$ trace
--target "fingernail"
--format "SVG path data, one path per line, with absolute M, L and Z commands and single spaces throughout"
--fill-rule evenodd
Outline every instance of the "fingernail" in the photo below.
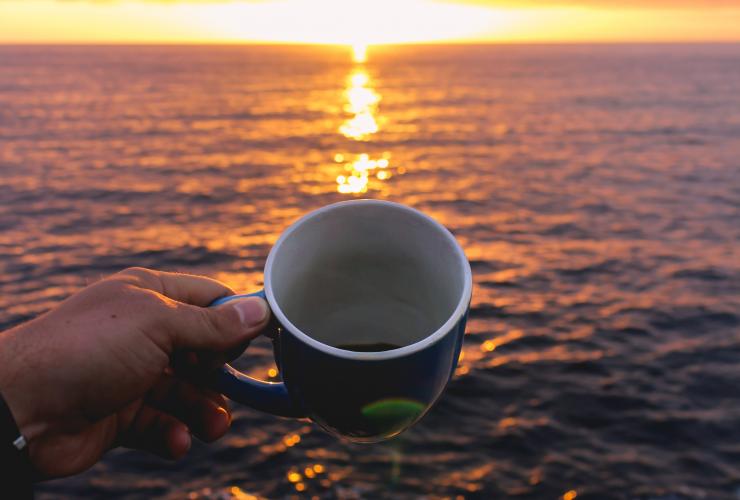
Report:
M 181 458 L 189 452 L 192 446 L 192 436 L 190 430 L 187 426 L 183 425 L 180 428 L 179 436 L 175 439 L 180 442 L 174 446 L 179 447 L 178 451 L 176 447 L 174 451 L 173 449 L 174 458 Z
M 192 435 L 188 429 L 187 439 L 186 446 L 186 453 L 189 452 L 192 446 Z
M 251 297 L 251 298 L 235 301 L 233 302 L 233 306 L 237 312 L 243 325 L 249 327 L 257 325 L 264 321 L 268 314 L 268 306 L 265 300 L 258 297 Z
M 219 406 L 219 411 L 223 411 L 225 414 L 228 420 L 228 423 L 231 424 L 233 417 L 231 412 L 228 407 L 223 406 Z
M 231 425 L 232 419 L 230 414 L 226 409 L 222 407 L 218 407 L 218 413 L 223 416 L 221 418 L 225 420 L 226 426 L 228 427 Z

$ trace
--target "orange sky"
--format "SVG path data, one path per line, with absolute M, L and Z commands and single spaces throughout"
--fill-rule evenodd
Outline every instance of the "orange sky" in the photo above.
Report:
M 482 42 L 661 41 L 740 41 L 740 0 L 693 1 L 689 0 L 394 0 L 258 0 L 244 1 L 209 0 L 0 0 L 0 43 L 47 43 L 51 42 L 84 43 L 173 42 L 276 42 L 364 44 L 383 43 L 458 41 Z

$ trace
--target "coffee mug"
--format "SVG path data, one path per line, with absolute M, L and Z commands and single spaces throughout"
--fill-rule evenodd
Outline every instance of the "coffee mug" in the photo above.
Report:
M 276 363 L 283 382 L 270 383 L 253 379 L 227 365 L 214 377 L 214 388 L 236 402 L 283 417 L 308 417 L 332 434 L 357 442 L 377 442 L 397 435 L 418 421 L 439 398 L 455 370 L 461 349 L 472 290 L 472 271 L 463 251 L 451 233 L 432 218 L 408 206 L 381 200 L 352 200 L 325 206 L 301 218 L 285 231 L 269 253 L 264 272 L 264 290 L 255 294 L 224 297 L 211 304 L 215 306 L 240 298 L 257 295 L 266 299 L 274 315 L 267 335 L 272 336 Z

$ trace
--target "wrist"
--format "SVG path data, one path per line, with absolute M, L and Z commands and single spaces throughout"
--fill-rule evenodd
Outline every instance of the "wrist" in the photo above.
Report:
M 34 411 L 26 397 L 20 396 L 11 388 L 0 386 L 0 396 L 4 399 L 6 404 L 15 423 L 19 433 L 18 437 L 22 437 L 26 444 L 29 445 L 37 440 L 44 432 L 45 426 L 36 416 Z
M 0 396 L 0 461 L 3 465 L 4 478 L 3 491 L 13 498 L 33 498 L 33 493 L 32 485 L 33 479 L 32 467 L 29 458 L 29 454 L 24 440 L 21 436 L 14 418 L 1 393 Z
M 42 435 L 46 426 L 42 422 L 34 404 L 34 400 L 37 395 L 34 390 L 27 388 L 24 383 L 24 374 L 22 369 L 23 357 L 16 349 L 14 339 L 16 331 L 10 331 L 0 335 L 0 394 L 8 408 L 18 430 L 28 445 Z

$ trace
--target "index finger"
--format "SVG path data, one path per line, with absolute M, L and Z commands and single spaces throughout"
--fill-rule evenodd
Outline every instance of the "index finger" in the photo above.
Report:
M 141 268 L 130 268 L 116 274 L 113 278 L 121 278 L 139 287 L 150 289 L 176 301 L 193 305 L 204 307 L 209 305 L 218 298 L 235 294 L 233 290 L 223 283 L 208 277 L 188 274 L 167 272 Z

